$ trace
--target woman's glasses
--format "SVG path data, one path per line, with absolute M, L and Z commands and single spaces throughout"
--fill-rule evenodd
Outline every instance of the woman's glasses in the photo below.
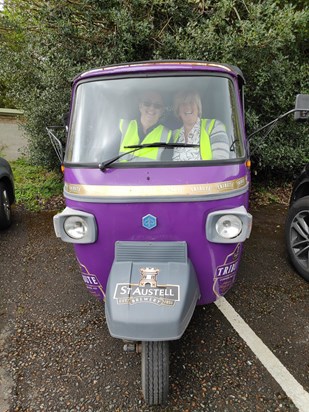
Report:
M 146 107 L 151 107 L 151 106 L 156 109 L 162 109 L 164 107 L 163 104 L 158 103 L 150 101 L 143 101 L 142 104 Z

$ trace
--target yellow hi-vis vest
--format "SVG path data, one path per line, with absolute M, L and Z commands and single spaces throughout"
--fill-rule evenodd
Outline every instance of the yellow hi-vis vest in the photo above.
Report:
M 141 142 L 138 135 L 138 124 L 136 120 L 131 120 L 120 119 L 120 128 L 122 135 L 122 139 L 120 147 L 120 153 L 130 152 L 132 149 L 124 147 L 126 146 L 136 145 L 143 144 L 149 144 L 158 142 L 165 143 L 169 142 L 172 132 L 162 125 L 159 125 L 153 129 L 150 133 L 149 132 Z M 164 148 L 158 148 L 147 148 L 138 150 L 130 154 L 121 160 L 124 161 L 129 161 L 134 159 L 134 161 L 147 161 L 152 160 L 154 161 L 159 160 Z
M 201 119 L 200 140 L 200 155 L 202 160 L 212 160 L 212 152 L 210 139 L 210 135 L 213 129 L 215 123 L 215 119 Z M 180 129 L 177 129 L 174 135 L 174 143 L 177 143 L 180 133 Z

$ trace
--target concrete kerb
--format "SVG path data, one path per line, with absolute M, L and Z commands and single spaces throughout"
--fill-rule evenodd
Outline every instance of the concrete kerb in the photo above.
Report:
M 21 115 L 21 117 L 24 113 L 23 111 L 15 109 L 0 108 L 0 116 L 9 116 L 13 117 Z

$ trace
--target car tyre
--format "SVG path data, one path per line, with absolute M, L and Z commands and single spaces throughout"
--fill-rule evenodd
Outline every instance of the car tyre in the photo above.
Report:
M 0 182 L 0 229 L 4 229 L 8 228 L 11 224 L 12 219 L 11 208 L 11 203 L 9 197 L 9 191 L 7 186 L 4 182 Z
M 299 199 L 294 202 L 289 209 L 286 222 L 285 233 L 286 244 L 289 257 L 295 269 L 305 280 L 309 282 L 309 195 Z

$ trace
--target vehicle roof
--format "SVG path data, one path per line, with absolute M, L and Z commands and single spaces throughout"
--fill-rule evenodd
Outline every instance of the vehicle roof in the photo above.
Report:
M 73 83 L 75 83 L 83 79 L 100 76 L 115 74 L 124 74 L 167 71 L 203 71 L 228 73 L 239 79 L 242 83 L 246 83 L 242 71 L 236 66 L 222 63 L 188 60 L 161 60 L 159 61 L 146 61 L 126 63 L 111 65 L 86 71 L 80 74 L 74 78 Z

